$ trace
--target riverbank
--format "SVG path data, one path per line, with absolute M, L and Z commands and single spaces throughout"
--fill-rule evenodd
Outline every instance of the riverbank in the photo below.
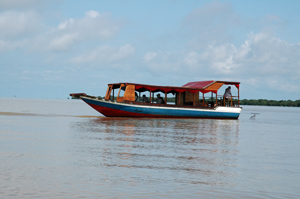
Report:
M 247 100 L 249 99 L 242 99 L 244 100 L 240 100 L 240 105 L 248 105 L 265 106 L 276 106 L 293 107 L 300 107 L 300 100 L 294 100 L 296 101 L 288 100 L 281 100 L 275 101 L 277 100 L 258 99 L 258 100 L 253 99 Z

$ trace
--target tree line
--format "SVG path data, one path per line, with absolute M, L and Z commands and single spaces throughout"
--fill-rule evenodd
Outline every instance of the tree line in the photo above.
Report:
M 242 99 L 244 100 L 240 100 L 240 105 L 250 105 L 267 106 L 279 106 L 296 107 L 300 107 L 300 100 L 294 100 L 296 101 L 288 100 L 281 100 L 275 101 L 277 100 L 258 99 L 259 100 L 253 99 Z

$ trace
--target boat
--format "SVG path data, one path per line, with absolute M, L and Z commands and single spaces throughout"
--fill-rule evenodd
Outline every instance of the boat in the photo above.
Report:
M 200 81 L 190 82 L 180 87 L 172 86 L 162 86 L 142 84 L 132 83 L 115 83 L 109 84 L 104 98 L 92 96 L 82 93 L 72 93 L 69 95 L 73 98 L 80 98 L 97 111 L 107 117 L 135 117 L 158 118 L 191 118 L 238 119 L 242 109 L 239 103 L 240 102 L 239 89 L 240 82 L 220 81 L 210 80 L 208 81 Z M 218 90 L 224 85 L 234 85 L 237 90 L 237 96 L 230 95 L 229 98 L 225 98 L 224 95 L 218 95 Z M 174 102 L 172 103 L 168 102 L 168 95 L 173 95 Z M 160 92 L 164 97 L 160 97 Z M 206 96 L 211 93 L 210 97 Z M 154 95 L 159 92 L 156 97 Z

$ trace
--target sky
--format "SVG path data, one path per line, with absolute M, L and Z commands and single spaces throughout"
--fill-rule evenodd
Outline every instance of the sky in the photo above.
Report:
M 189 82 L 211 80 L 240 81 L 240 99 L 296 100 L 300 98 L 300 0 L 253 0 L 249 1 L 233 0 L 143 0 L 113 0 L 109 1 L 95 0 L 54 0 L 50 1 L 38 0 L 0 0 L 0 97 L 41 98 L 52 98 L 67 99 L 70 93 L 84 93 L 97 96 L 104 96 L 109 83 L 127 82 L 167 86 L 181 86 Z

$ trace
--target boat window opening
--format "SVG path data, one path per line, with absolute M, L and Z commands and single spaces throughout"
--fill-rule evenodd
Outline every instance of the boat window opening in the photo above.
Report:
M 136 92 L 135 90 L 135 100 L 136 102 L 140 102 L 141 100 L 141 92 Z
M 139 97 L 137 101 L 139 102 L 150 103 L 150 101 L 149 92 L 147 91 L 143 91 L 145 92 L 140 92 L 138 93 Z
M 113 88 L 112 93 L 111 101 L 115 101 L 114 96 L 114 92 L 115 88 L 114 90 Z
M 203 96 L 199 98 L 199 105 L 207 107 L 213 107 L 217 106 L 216 100 L 215 96 L 213 92 L 207 92 L 209 93 L 204 93 L 199 96 Z
M 126 86 L 121 86 L 119 92 L 118 97 L 123 97 L 126 89 Z
M 173 93 L 168 93 L 167 95 L 167 99 L 166 104 L 168 104 L 175 105 L 176 101 L 176 93 L 175 92 Z
M 109 86 L 106 93 L 105 98 L 105 100 L 110 100 L 111 90 L 112 90 L 112 86 Z
M 160 104 L 166 104 L 166 99 L 167 101 L 165 93 L 159 92 L 155 92 L 153 95 L 153 103 Z

